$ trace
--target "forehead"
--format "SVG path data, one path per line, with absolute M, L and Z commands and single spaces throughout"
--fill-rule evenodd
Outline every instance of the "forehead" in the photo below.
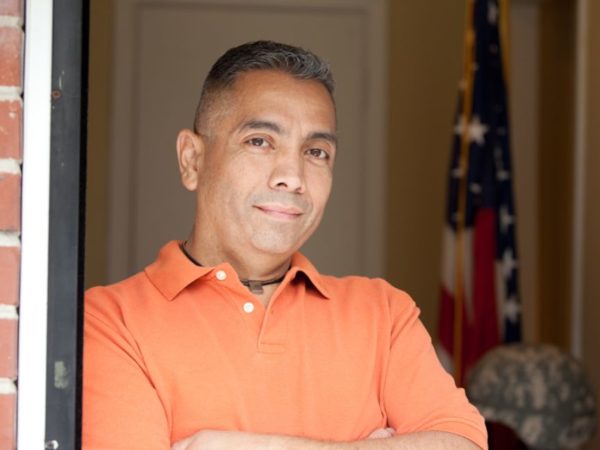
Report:
M 299 79 L 287 73 L 276 70 L 254 70 L 240 74 L 231 87 L 225 92 L 226 102 L 230 108 L 237 109 L 257 110 L 266 109 L 272 111 L 287 111 L 291 113 L 302 113 L 306 116 L 325 121 L 328 128 L 335 129 L 335 106 L 332 98 L 328 90 L 321 82 L 314 80 Z

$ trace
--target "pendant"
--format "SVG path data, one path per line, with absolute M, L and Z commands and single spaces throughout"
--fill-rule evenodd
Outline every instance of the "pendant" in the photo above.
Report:
M 263 294 L 264 292 L 262 285 L 262 282 L 254 280 L 248 280 L 248 287 L 250 291 L 254 294 Z

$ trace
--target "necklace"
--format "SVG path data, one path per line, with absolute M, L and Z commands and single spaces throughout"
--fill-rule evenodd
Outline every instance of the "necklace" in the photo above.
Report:
M 282 276 L 269 280 L 261 281 L 263 280 L 252 280 L 248 279 L 244 280 L 240 280 L 242 284 L 246 286 L 252 293 L 257 294 L 263 294 L 264 292 L 263 286 L 275 284 L 279 283 L 285 278 L 285 272 Z M 287 274 L 287 269 L 286 272 Z
M 280 283 L 284 279 L 285 275 L 289 269 L 289 267 L 287 268 L 283 275 L 269 280 L 261 280 L 241 279 L 240 282 L 250 290 L 253 294 L 263 294 L 264 292 L 263 286 L 265 286 Z M 202 267 L 204 266 L 198 261 L 187 251 L 186 247 L 187 241 L 185 241 L 180 244 L 180 248 L 187 258 L 191 260 L 195 264 Z

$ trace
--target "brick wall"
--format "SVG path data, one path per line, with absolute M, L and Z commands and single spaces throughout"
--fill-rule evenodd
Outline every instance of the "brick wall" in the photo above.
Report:
M 17 344 L 18 322 L 17 310 L 19 298 L 20 247 L 21 184 L 22 136 L 22 66 L 24 37 L 23 32 L 23 0 L 0 0 L 0 449 L 13 450 L 16 446 L 16 408 Z

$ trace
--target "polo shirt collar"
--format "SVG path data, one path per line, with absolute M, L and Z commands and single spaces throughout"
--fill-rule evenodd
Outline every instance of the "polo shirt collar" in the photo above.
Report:
M 171 241 L 162 247 L 155 262 L 146 267 L 144 271 L 152 283 L 163 295 L 167 300 L 171 301 L 182 291 L 193 282 L 210 274 L 214 271 L 214 267 L 205 267 L 194 264 L 181 250 L 177 241 Z M 294 280 L 299 272 L 303 273 L 309 281 L 324 298 L 329 299 L 330 295 L 322 278 L 312 263 L 301 253 L 297 252 L 293 255 L 290 269 L 283 283 Z
M 186 255 L 181 250 L 177 241 L 171 241 L 162 247 L 155 262 L 145 268 L 145 272 L 152 283 L 165 297 L 169 301 L 174 299 L 177 295 L 189 285 L 198 279 L 203 277 L 212 272 L 213 268 L 207 267 L 199 266 L 190 261 Z
M 326 299 L 330 299 L 331 297 L 322 276 L 311 262 L 304 255 L 297 251 L 292 258 L 290 271 L 291 279 L 295 279 L 295 278 L 299 272 L 304 274 L 319 293 Z

